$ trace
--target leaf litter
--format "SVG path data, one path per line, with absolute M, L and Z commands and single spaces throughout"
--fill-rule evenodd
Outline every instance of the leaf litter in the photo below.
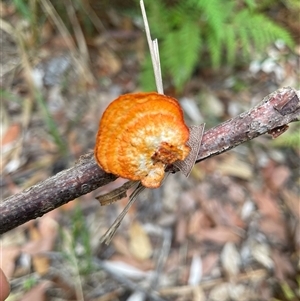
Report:
M 268 138 L 255 140 L 228 153 L 196 164 L 188 180 L 178 174 L 170 177 L 160 189 L 141 193 L 109 246 L 100 245 L 100 238 L 126 204 L 124 200 L 102 208 L 94 198 L 98 195 L 108 192 L 125 182 L 120 179 L 92 193 L 77 199 L 74 206 L 64 207 L 9 232 L 0 237 L 2 266 L 12 284 L 12 296 L 22 300 L 71 300 L 84 298 L 90 300 L 129 300 L 130 295 L 143 288 L 144 300 L 154 300 L 159 297 L 163 300 L 271 300 L 275 298 L 289 301 L 299 298 L 299 227 L 299 164 L 295 166 L 300 153 L 288 148 L 278 148 L 279 156 L 270 156 L 274 147 Z M 34 100 L 26 83 L 26 74 L 16 69 L 16 58 L 10 57 L 4 63 L 4 88 L 9 94 L 4 98 L 6 119 L 3 146 L 20 142 L 21 150 L 15 155 L 4 155 L 5 168 L 2 177 L 4 198 L 73 164 L 79 156 L 92 150 L 100 116 L 109 102 L 121 94 L 138 90 L 138 68 L 144 47 L 139 47 L 138 57 L 133 46 L 145 43 L 144 37 L 132 22 L 123 38 L 122 22 L 124 17 L 113 8 L 114 16 L 121 22 L 105 24 L 113 31 L 112 38 L 102 32 L 103 41 L 99 44 L 99 38 L 89 39 L 88 44 L 92 61 L 91 72 L 98 81 L 85 80 L 67 46 L 68 42 L 53 30 L 54 25 L 47 21 L 42 29 L 46 43 L 35 51 L 42 50 L 31 63 L 32 70 L 42 70 L 43 76 L 40 87 L 44 101 L 69 152 L 61 154 L 39 106 Z M 226 86 L 230 76 L 223 70 L 220 75 L 222 79 L 203 75 L 212 73 L 208 68 L 191 79 L 198 84 L 186 91 L 191 107 L 200 107 L 201 117 L 211 126 L 238 114 L 281 85 L 271 73 L 262 71 L 250 75 L 247 70 L 239 70 L 235 75 L 248 84 L 244 90 L 235 93 Z M 295 82 L 295 56 L 290 54 L 290 59 L 280 65 L 286 72 L 285 81 Z M 5 3 L 3 13 L 5 19 L 16 26 L 21 21 L 10 3 Z M 216 100 L 211 105 L 218 106 L 216 112 L 204 108 L 206 93 Z M 14 37 L 7 35 L 7 44 L 15 54 L 18 46 Z M 27 98 L 34 103 L 30 112 L 20 100 Z M 103 265 L 93 264 L 87 269 L 86 260 L 100 260 Z M 83 218 L 71 219 L 78 205 Z M 67 238 L 71 240 L 69 248 L 72 253 L 61 248 Z M 68 67 L 56 69 L 58 61 L 66 63 L 67 58 Z M 187 108 L 187 119 L 197 120 Z M 170 240 L 164 233 L 169 230 Z M 198 82 L 206 89 L 201 91 Z

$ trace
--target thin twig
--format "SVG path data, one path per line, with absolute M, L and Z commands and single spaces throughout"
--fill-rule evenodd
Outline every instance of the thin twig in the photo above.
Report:
M 119 228 L 120 224 L 124 218 L 128 211 L 135 201 L 138 194 L 144 190 L 145 188 L 140 182 L 138 185 L 130 196 L 128 203 L 126 205 L 123 210 L 119 215 L 114 222 L 109 228 L 107 231 L 102 237 L 100 241 L 102 244 L 103 242 L 108 245 L 111 241 L 115 234 L 117 229 Z
M 129 289 L 133 291 L 137 291 L 141 292 L 147 296 L 150 300 L 157 301 L 165 301 L 165 299 L 161 298 L 158 294 L 153 291 L 149 291 L 145 289 L 139 284 L 132 281 L 127 277 L 123 277 L 121 274 L 116 272 L 105 263 L 105 262 L 98 259 L 94 259 L 94 265 L 99 267 L 104 270 L 112 276 L 113 278 L 124 286 L 129 288 Z
M 54 176 L 4 200 L 0 205 L 0 234 L 4 233 L 32 219 L 34 219 L 80 196 L 88 193 L 115 180 L 116 176 L 104 172 L 95 162 L 93 154 L 88 154 L 81 157 L 78 163 L 72 168 L 65 170 Z M 197 158 L 198 162 L 227 151 L 242 143 L 249 141 L 270 131 L 275 130 L 280 130 L 280 128 L 292 122 L 300 120 L 300 91 L 296 91 L 289 87 L 285 87 L 278 90 L 267 96 L 255 107 L 205 132 L 201 144 Z

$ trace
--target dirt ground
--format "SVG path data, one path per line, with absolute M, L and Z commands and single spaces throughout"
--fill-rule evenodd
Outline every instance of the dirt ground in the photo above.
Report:
M 295 143 L 295 133 L 299 132 L 299 123 L 294 123 L 286 133 L 277 139 L 264 135 L 223 154 L 196 164 L 188 179 L 181 174 L 170 175 L 160 188 L 146 190 L 140 195 L 122 223 L 110 245 L 100 244 L 100 239 L 127 203 L 128 198 L 102 208 L 94 197 L 112 190 L 126 181 L 121 179 L 73 201 L 62 207 L 6 233 L 0 237 L 0 265 L 10 280 L 12 291 L 8 300 L 62 300 L 119 301 L 128 300 L 217 301 L 234 300 L 239 301 L 300 300 L 300 268 L 299 264 L 300 236 L 299 220 L 300 214 L 299 140 Z M 87 51 L 82 53 L 69 36 L 65 37 L 48 22 L 40 29 L 43 42 L 37 47 L 28 27 L 15 11 L 12 4 L 2 4 L 2 17 L 6 22 L 0 29 L 1 48 L 2 132 L 2 185 L 2 200 L 73 165 L 80 156 L 93 150 L 100 117 L 109 103 L 121 94 L 142 91 L 138 81 L 141 63 L 147 49 L 143 32 L 114 12 L 119 20 L 106 35 L 98 35 L 87 41 Z M 240 68 L 231 69 L 224 67 L 217 72 L 208 68 L 197 70 L 180 96 L 168 85 L 166 93 L 178 98 L 184 110 L 188 125 L 206 123 L 206 128 L 212 127 L 250 108 L 279 87 L 290 86 L 299 89 L 299 66 L 300 44 L 292 50 L 275 43 L 267 49 L 266 56 Z M 17 32 L 21 32 L 28 43 L 23 45 Z M 127 29 L 124 35 L 123 27 L 125 23 Z

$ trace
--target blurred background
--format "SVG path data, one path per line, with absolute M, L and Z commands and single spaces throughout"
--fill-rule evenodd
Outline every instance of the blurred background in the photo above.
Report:
M 197 163 L 188 179 L 180 174 L 170 175 L 161 188 L 143 192 L 127 215 L 109 246 L 101 245 L 99 240 L 128 202 L 127 198 L 104 208 L 100 206 L 94 196 L 113 190 L 125 181 L 120 179 L 1 236 L 0 265 L 10 279 L 12 290 L 9 300 L 55 300 L 128 301 L 151 300 L 198 301 L 299 300 L 300 269 L 299 262 L 300 240 L 299 166 L 300 158 L 299 124 L 293 123 L 285 134 L 274 140 L 266 134 L 219 156 Z M 79 157 L 93 150 L 100 117 L 109 103 L 121 94 L 155 90 L 153 74 L 138 1 L 50 0 L 13 0 L 0 2 L 1 58 L 1 178 L 2 200 L 75 164 Z M 251 108 L 270 93 L 283 86 L 291 86 L 299 90 L 300 22 L 300 2 L 296 0 L 195 0 L 179 1 L 145 0 L 152 38 L 158 37 L 165 93 L 177 98 L 183 107 L 187 124 L 205 124 L 208 129 Z

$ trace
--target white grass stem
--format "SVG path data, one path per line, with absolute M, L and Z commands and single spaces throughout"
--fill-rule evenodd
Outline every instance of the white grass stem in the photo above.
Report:
M 151 38 L 150 30 L 148 22 L 145 8 L 143 0 L 141 0 L 140 3 L 143 18 L 145 29 L 147 39 L 151 57 L 154 74 L 157 89 L 157 93 L 164 94 L 163 89 L 162 78 L 161 71 L 159 54 L 158 45 L 157 39 L 153 40 Z

